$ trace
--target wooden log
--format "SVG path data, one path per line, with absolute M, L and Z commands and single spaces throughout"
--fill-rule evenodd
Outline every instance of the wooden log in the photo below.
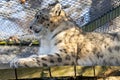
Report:
M 5 40 L 1 40 L 3 41 L 0 41 L 0 46 L 6 45 L 10 45 L 21 46 L 39 46 L 39 41 L 37 40 L 23 41 L 25 40 L 18 42 Z

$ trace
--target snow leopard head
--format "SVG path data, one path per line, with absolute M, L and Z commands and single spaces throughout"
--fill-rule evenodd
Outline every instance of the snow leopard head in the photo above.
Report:
M 57 3 L 59 4 L 57 4 L 54 6 L 47 8 L 43 9 L 39 11 L 35 14 L 35 17 L 30 27 L 30 29 L 32 29 L 35 33 L 39 33 L 45 31 L 43 32 L 47 31 L 50 31 L 51 32 L 55 30 L 59 25 L 62 21 L 66 21 L 67 19 L 66 13 L 65 12 L 62 8 L 61 4 Z

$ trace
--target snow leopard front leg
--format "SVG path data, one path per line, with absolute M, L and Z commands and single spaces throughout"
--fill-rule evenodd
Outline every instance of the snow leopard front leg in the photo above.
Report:
M 68 65 L 75 65 L 75 55 L 71 54 L 61 53 L 53 53 L 55 54 L 44 55 L 40 55 L 35 57 L 21 58 L 14 60 L 10 62 L 10 67 L 14 68 L 25 67 L 46 67 L 57 66 L 61 66 L 65 65 L 63 66 Z

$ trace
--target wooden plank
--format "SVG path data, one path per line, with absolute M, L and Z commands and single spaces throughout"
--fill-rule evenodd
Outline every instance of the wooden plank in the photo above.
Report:
M 92 71 L 94 71 L 93 67 L 87 66 L 85 67 L 81 66 L 77 66 L 76 69 L 76 73 L 77 73 L 76 77 L 81 76 L 86 77 L 96 77 L 97 75 L 98 79 L 101 79 L 106 77 L 103 75 L 107 73 L 107 75 L 113 76 L 115 75 L 109 75 L 112 73 L 116 74 L 115 78 L 116 76 L 120 76 L 119 74 L 117 74 L 116 70 L 118 70 L 119 72 L 120 68 L 119 66 L 108 66 L 110 67 L 106 66 L 96 66 L 95 69 L 96 70 L 95 73 L 96 75 L 94 76 L 94 72 Z M 44 77 L 49 78 L 50 78 L 49 73 L 42 74 L 42 68 L 20 68 L 18 69 L 17 70 L 18 75 L 17 73 L 18 80 L 19 79 L 25 79 L 23 80 L 28 79 L 28 80 L 30 79 L 34 79 L 32 78 L 37 79 L 39 79 Z M 57 78 L 74 77 L 75 79 L 74 72 L 74 66 L 60 66 L 58 67 L 52 67 L 51 70 L 52 78 Z M 14 80 L 12 79 L 16 80 L 15 79 L 14 69 L 4 69 L 0 70 L 0 80 L 7 80 L 9 79 Z

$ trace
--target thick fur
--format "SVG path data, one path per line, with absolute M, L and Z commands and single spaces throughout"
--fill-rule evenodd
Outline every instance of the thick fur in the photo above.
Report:
M 105 33 L 87 32 L 83 32 L 80 28 L 75 25 L 73 21 L 69 19 L 62 8 L 60 4 L 56 4 L 55 6 L 49 9 L 44 9 L 40 11 L 35 15 L 35 19 L 34 19 L 30 28 L 36 33 L 40 35 L 38 36 L 41 36 L 40 41 L 41 44 L 38 52 L 39 56 L 30 57 L 26 58 L 14 59 L 14 60 L 10 62 L 10 66 L 13 67 L 42 67 L 46 66 L 48 67 L 52 66 L 71 65 L 90 66 L 100 65 L 113 66 L 120 66 L 120 33 Z M 40 54 L 45 54 L 43 55 Z

